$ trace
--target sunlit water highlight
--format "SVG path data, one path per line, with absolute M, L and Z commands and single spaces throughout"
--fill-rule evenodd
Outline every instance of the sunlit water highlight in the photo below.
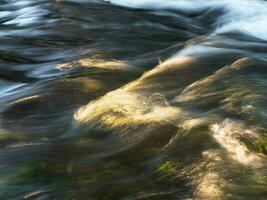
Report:
M 230 199 L 236 200 L 267 199 L 267 108 L 267 55 L 267 2 L 262 0 L 102 0 L 2 0 L 0 4 L 0 110 L 1 114 L 0 127 L 0 199 L 28 199 L 127 200 L 137 200 L 146 199 L 161 200 L 194 199 L 213 200 Z

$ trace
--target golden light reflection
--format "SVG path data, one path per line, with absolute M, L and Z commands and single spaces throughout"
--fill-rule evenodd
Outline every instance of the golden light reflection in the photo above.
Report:
M 203 152 L 202 151 L 201 160 L 199 163 L 195 164 L 194 165 L 193 171 L 195 175 L 193 175 L 193 180 L 191 184 L 195 187 L 195 194 L 194 192 L 195 199 L 207 199 L 209 200 L 220 199 L 223 197 L 224 193 L 224 188 L 226 184 L 227 183 L 223 177 L 223 175 L 221 172 L 221 167 L 223 163 L 223 161 L 219 152 L 212 150 L 208 150 Z
M 144 92 L 133 92 L 132 90 L 135 88 L 142 88 L 145 84 L 146 78 L 152 75 L 161 71 L 166 71 L 170 70 L 174 67 L 182 67 L 186 63 L 190 63 L 194 60 L 189 57 L 177 57 L 166 61 L 150 71 L 146 73 L 140 78 L 128 84 L 121 88 L 114 91 L 110 92 L 98 100 L 90 103 L 77 111 L 74 117 L 77 123 L 85 123 L 97 121 L 100 121 L 107 126 L 111 127 L 115 127 L 129 125 L 131 124 L 144 122 L 147 123 L 153 121 L 172 121 L 172 117 L 173 118 L 180 116 L 182 112 L 178 107 L 174 108 L 169 106 L 164 102 L 152 102 L 153 98 L 151 98 L 154 94 L 144 88 Z M 161 100 L 163 101 L 165 100 L 163 94 Z
M 61 70 L 69 69 L 77 67 L 93 68 L 105 69 L 109 70 L 113 70 L 134 71 L 141 71 L 138 68 L 125 62 L 118 60 L 107 60 L 95 58 L 86 58 L 70 63 L 66 63 L 58 64 L 56 67 L 56 69 Z
M 211 126 L 211 131 L 212 129 L 214 139 L 228 152 L 231 157 L 231 158 L 244 165 L 250 166 L 253 167 L 258 167 L 262 164 L 260 156 L 254 153 L 250 150 L 248 148 L 243 142 L 241 142 L 240 138 L 244 137 L 251 138 L 257 138 L 257 133 L 248 129 L 242 124 L 230 120 L 226 120 L 219 124 L 215 124 Z

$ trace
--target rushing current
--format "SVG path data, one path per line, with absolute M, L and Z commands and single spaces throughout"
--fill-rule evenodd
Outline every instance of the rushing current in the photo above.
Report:
M 267 1 L 259 0 L 0 0 L 0 200 L 7 200 L 221 200 L 267 200 Z

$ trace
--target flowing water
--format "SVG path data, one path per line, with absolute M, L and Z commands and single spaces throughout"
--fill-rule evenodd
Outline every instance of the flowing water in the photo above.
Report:
M 37 200 L 173 200 L 227 200 L 267 200 L 267 16 L 267 1 L 258 0 L 73 0 L 1 0 L 0 5 L 0 189 L 0 199 L 7 200 L 32 199 Z

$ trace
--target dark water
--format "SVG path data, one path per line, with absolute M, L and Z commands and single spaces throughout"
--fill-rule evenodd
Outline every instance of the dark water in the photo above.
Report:
M 65 200 L 181 200 L 204 199 L 263 200 L 267 199 L 267 47 L 267 3 L 259 0 L 209 0 L 114 0 L 110 2 L 97 0 L 1 0 L 0 5 L 0 107 L 1 114 L 0 129 L 0 199 L 7 200 L 29 199 L 40 200 L 60 199 Z

